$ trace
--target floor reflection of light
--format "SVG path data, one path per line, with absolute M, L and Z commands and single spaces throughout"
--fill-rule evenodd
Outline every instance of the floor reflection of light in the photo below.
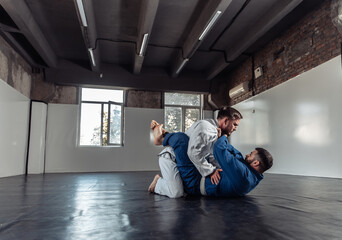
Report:
M 309 103 L 304 104 L 297 105 L 297 126 L 294 133 L 295 138 L 302 142 L 306 144 L 318 146 L 323 146 L 327 145 L 331 143 L 331 138 L 329 124 L 329 108 L 321 104 Z
M 68 231 L 71 238 L 74 239 L 124 239 L 127 237 L 127 233 L 130 228 L 130 222 L 129 217 L 122 208 L 122 187 L 119 183 L 115 189 L 104 189 L 105 184 L 100 182 L 97 178 L 82 177 L 78 179 L 75 191 L 74 202 L 74 212 L 70 218 L 70 222 Z

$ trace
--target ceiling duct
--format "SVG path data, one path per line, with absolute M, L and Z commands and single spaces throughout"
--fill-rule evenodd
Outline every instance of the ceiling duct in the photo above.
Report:
M 208 104 L 213 108 L 216 110 L 220 108 L 215 104 L 215 103 L 212 98 L 212 94 L 210 94 L 212 93 L 208 94 L 208 97 L 207 101 L 208 99 Z

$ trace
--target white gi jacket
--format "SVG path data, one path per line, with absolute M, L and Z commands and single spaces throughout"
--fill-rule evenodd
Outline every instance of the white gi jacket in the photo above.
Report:
M 216 168 L 220 168 L 218 162 L 214 159 L 213 152 L 213 144 L 217 141 L 218 137 L 218 133 L 217 128 L 218 128 L 218 124 L 217 120 L 213 119 L 203 119 L 205 120 L 200 120 L 196 122 L 185 132 L 189 137 L 189 142 L 187 154 L 202 176 L 205 177 L 211 174 Z

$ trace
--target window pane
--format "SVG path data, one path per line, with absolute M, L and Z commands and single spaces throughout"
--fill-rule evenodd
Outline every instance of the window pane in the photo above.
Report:
M 123 101 L 123 90 L 119 90 L 101 89 L 96 89 L 86 88 L 82 88 L 82 101 L 96 101 L 105 102 L 112 101 L 120 103 L 124 102 Z
M 80 137 L 80 145 L 100 145 L 101 143 L 100 139 L 101 135 L 101 104 L 90 104 L 82 103 L 81 106 L 81 116 Z
M 185 132 L 192 124 L 200 119 L 200 110 L 198 109 L 186 109 L 185 112 Z
M 118 105 L 110 104 L 110 143 L 113 144 L 121 144 L 121 123 L 122 110 L 120 105 Z
M 165 123 L 165 127 L 166 131 L 173 132 L 177 132 L 182 131 L 182 109 L 178 107 L 165 107 L 165 117 L 164 115 Z
M 198 94 L 193 94 L 175 93 L 165 93 L 165 104 L 168 105 L 179 105 L 196 106 L 200 106 L 200 95 Z

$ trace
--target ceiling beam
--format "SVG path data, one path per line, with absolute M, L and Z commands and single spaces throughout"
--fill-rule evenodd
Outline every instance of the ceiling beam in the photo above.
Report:
M 257 41 L 261 37 L 303 1 L 301 0 L 284 0 L 278 2 L 261 18 L 255 20 L 253 28 L 249 28 L 249 31 L 245 32 L 243 38 L 236 41 L 234 45 L 226 46 L 228 47 L 224 50 L 227 57 L 227 59 L 221 58 L 216 61 L 211 68 L 207 73 L 207 80 L 211 80 L 215 77 L 227 67 L 228 67 L 231 62 L 235 60 Z M 240 24 L 231 27 L 241 28 Z M 253 11 L 253 6 L 251 6 L 249 10 Z
M 33 59 L 27 52 L 18 42 L 12 35 L 11 33 L 21 33 L 20 30 L 12 26 L 2 23 L 0 23 L 0 33 L 5 40 L 11 45 L 13 49 L 23 57 L 28 63 L 31 67 L 43 67 L 41 66 L 33 60 Z
M 0 23 L 0 30 L 4 32 L 20 32 L 20 30 L 14 27 L 6 25 L 7 24 Z
M 58 59 L 46 38 L 45 37 L 40 28 L 35 20 L 33 15 L 29 8 L 24 0 L 0 0 L 0 3 L 5 10 L 12 19 L 16 25 L 20 30 L 20 31 L 27 39 L 45 62 L 49 67 L 56 67 Z
M 228 67 L 230 63 L 226 62 L 224 58 L 219 58 L 214 64 L 210 70 L 207 74 L 207 80 L 210 80 L 214 78 L 215 77 L 227 67 Z
M 13 48 L 16 52 L 22 56 L 31 67 L 41 67 L 43 66 L 39 66 L 39 64 L 35 62 L 32 58 L 26 51 L 16 40 L 10 33 L 10 32 L 1 31 L 0 33 L 3 37 Z
M 206 37 L 203 34 L 205 29 L 208 29 L 207 34 L 208 34 L 210 30 L 209 27 L 211 23 L 215 24 L 214 20 L 219 18 L 229 6 L 232 0 L 212 0 L 208 1 L 190 31 L 182 47 L 182 54 L 178 55 L 174 60 L 172 66 L 171 73 L 172 77 L 177 77 L 185 65 L 195 52 L 201 44 L 203 39 Z
M 142 66 L 149 39 L 150 39 L 151 33 L 159 3 L 159 0 L 143 0 L 142 3 L 140 10 L 140 13 L 138 25 L 138 38 L 136 46 L 138 46 L 136 48 L 134 60 L 134 66 L 133 70 L 134 74 L 139 74 L 141 71 Z
M 99 46 L 96 44 L 97 34 L 95 18 L 93 6 L 93 0 L 74 0 L 75 5 L 79 19 L 81 30 L 85 45 L 87 49 L 88 57 L 90 62 L 91 70 L 97 72 L 100 68 L 100 53 Z
M 144 90 L 169 91 L 171 90 L 176 91 L 203 92 L 210 92 L 210 84 L 201 73 L 193 71 L 188 71 L 175 79 L 170 77 L 166 69 L 147 67 L 138 75 L 132 74 L 129 70 L 122 66 L 115 64 L 101 63 L 101 74 L 82 67 L 70 61 L 62 60 L 59 69 L 50 68 L 45 70 L 46 77 L 45 81 L 63 85 L 92 86 L 112 86 L 126 88 L 131 88 Z

